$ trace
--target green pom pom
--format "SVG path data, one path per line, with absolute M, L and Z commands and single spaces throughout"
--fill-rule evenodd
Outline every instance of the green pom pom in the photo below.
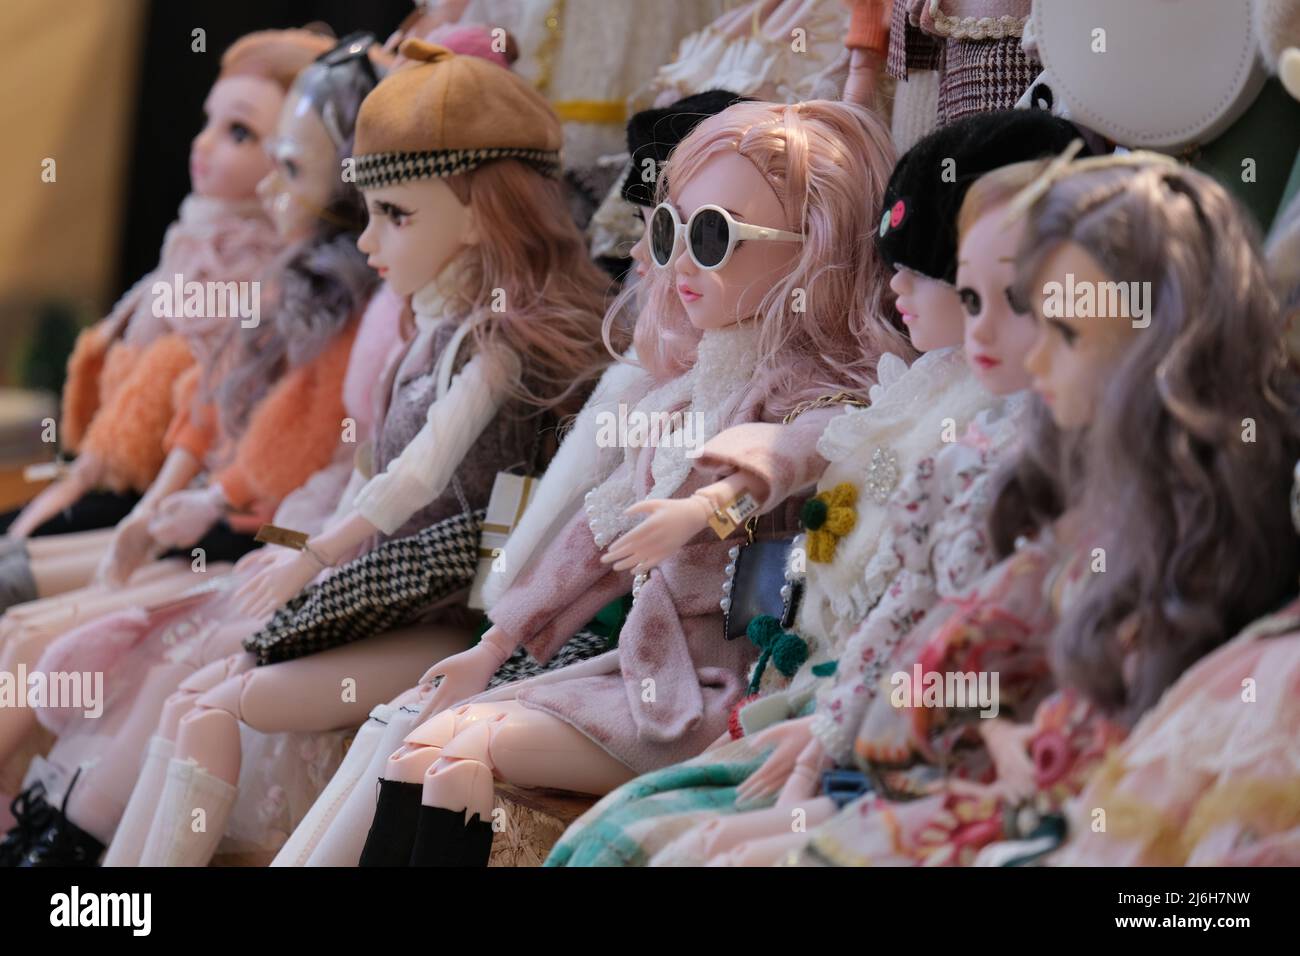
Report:
M 771 647 L 773 642 L 782 634 L 782 628 L 779 620 L 771 615 L 760 615 L 752 619 L 747 627 L 747 634 L 750 640 L 759 648 L 765 650 Z
M 805 528 L 814 531 L 820 529 L 827 519 L 829 508 L 826 502 L 814 497 L 807 500 L 802 507 L 800 513 L 800 519 Z
M 773 663 L 781 674 L 788 678 L 793 676 L 798 669 L 808 658 L 808 647 L 806 642 L 795 634 L 787 632 L 781 635 L 777 640 L 773 649 L 772 658 Z
M 810 669 L 815 676 L 821 678 L 832 676 L 837 672 L 838 660 L 830 660 L 814 666 Z

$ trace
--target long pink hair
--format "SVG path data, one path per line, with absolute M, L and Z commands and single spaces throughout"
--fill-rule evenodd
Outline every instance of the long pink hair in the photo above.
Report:
M 761 302 L 755 319 L 760 325 L 760 358 L 754 380 L 774 395 L 769 407 L 778 414 L 802 401 L 843 390 L 863 397 L 875 380 L 879 356 L 889 350 L 910 362 L 916 354 L 908 339 L 887 321 L 889 271 L 877 255 L 872 241 L 883 191 L 896 158 L 888 129 L 872 113 L 856 105 L 834 101 L 811 101 L 797 104 L 739 103 L 700 124 L 675 150 L 660 177 L 657 192 L 663 199 L 674 185 L 689 181 L 714 155 L 735 150 L 751 161 L 768 181 L 796 228 L 807 236 L 792 269 Z M 672 270 L 652 268 L 637 293 L 641 296 L 634 337 L 638 362 L 659 380 L 680 374 L 692 365 L 700 333 L 691 326 L 675 292 Z M 622 304 L 622 299 L 605 319 L 606 336 Z
M 578 410 L 589 387 L 610 362 L 602 340 L 601 321 L 610 279 L 590 261 L 583 237 L 569 215 L 561 184 L 514 159 L 500 159 L 445 180 L 461 202 L 472 207 L 480 230 L 492 239 L 468 249 L 470 307 L 488 318 L 475 326 L 471 334 L 478 351 L 490 360 L 509 349 L 523 364 L 522 381 L 501 382 L 513 393 L 531 404 L 565 415 Z M 508 364 L 492 364 L 493 374 L 507 375 Z M 504 302 L 504 312 L 492 310 L 497 301 Z

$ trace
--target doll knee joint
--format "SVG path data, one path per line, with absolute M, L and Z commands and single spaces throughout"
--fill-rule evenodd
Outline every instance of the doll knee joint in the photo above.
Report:
M 457 732 L 442 748 L 442 757 L 446 759 L 474 761 L 492 767 L 493 763 L 491 755 L 492 741 L 495 729 L 499 725 L 494 721 L 476 721 Z M 437 764 L 428 771 L 433 772 Z
M 249 684 L 255 673 L 254 671 L 247 671 L 221 683 L 198 696 L 194 701 L 190 715 L 182 719 L 187 721 L 207 712 L 220 711 L 230 714 L 234 719 L 240 721 L 244 720 L 244 700 Z

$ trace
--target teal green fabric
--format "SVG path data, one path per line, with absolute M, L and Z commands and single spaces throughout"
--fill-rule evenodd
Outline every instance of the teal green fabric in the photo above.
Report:
M 553 848 L 544 865 L 549 867 L 608 866 L 645 866 L 651 856 L 636 838 L 637 827 L 674 814 L 707 812 L 722 815 L 736 812 L 737 795 L 736 788 L 762 764 L 767 753 L 745 761 L 700 762 L 701 758 L 642 775 L 612 792 L 569 828 Z M 774 799 L 756 804 L 746 809 L 768 806 Z

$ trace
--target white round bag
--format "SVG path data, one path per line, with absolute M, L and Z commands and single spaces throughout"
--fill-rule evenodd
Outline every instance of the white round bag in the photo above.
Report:
M 1267 78 L 1253 25 L 1251 0 L 1035 0 L 1027 32 L 1045 68 L 1018 105 L 1044 107 L 1089 127 L 1121 145 L 1175 153 L 1210 142 L 1235 122 L 1255 100 Z

